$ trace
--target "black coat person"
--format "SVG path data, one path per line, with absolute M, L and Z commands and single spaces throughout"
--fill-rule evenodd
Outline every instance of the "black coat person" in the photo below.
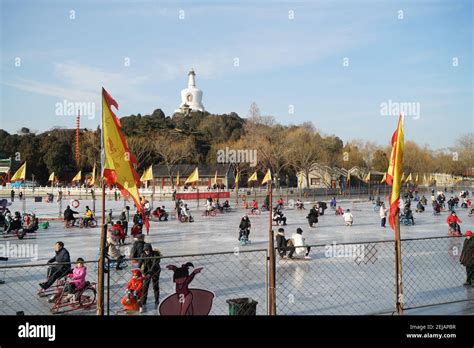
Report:
M 240 240 L 244 234 L 247 239 L 250 233 L 251 223 L 249 218 L 247 217 L 249 216 L 244 216 L 241 221 L 239 225 L 239 236 L 238 240 L 240 241 Z
M 464 241 L 463 248 L 461 253 L 460 260 L 461 264 L 466 267 L 466 281 L 464 285 L 474 285 L 474 241 L 472 238 L 472 232 L 467 230 L 466 234 L 466 238 Z
M 317 206 L 313 206 L 309 212 L 308 216 L 307 217 L 309 224 L 310 228 L 311 226 L 312 228 L 314 223 L 318 223 L 318 219 L 319 213 L 317 208 L 315 207 Z
M 71 272 L 70 257 L 68 250 L 64 246 L 63 242 L 59 241 L 55 244 L 55 256 L 48 261 L 48 265 L 49 264 L 55 263 L 48 268 L 48 278 L 46 282 L 39 284 L 41 288 L 45 290 L 49 288 L 56 280 L 61 278 Z
M 146 243 L 143 249 L 141 269 L 142 267 L 142 273 L 145 278 L 143 285 L 143 293 L 141 301 L 141 305 L 146 305 L 148 295 L 148 291 L 151 281 L 153 285 L 154 296 L 155 300 L 155 309 L 158 309 L 160 291 L 159 286 L 159 279 L 161 271 L 160 263 L 162 254 L 159 250 L 153 250 L 151 244 Z
M 74 211 L 69 207 L 71 206 L 67 206 L 67 207 L 64 212 L 64 220 L 69 221 L 73 220 L 74 222 L 76 219 L 73 214 L 78 214 L 78 212 Z

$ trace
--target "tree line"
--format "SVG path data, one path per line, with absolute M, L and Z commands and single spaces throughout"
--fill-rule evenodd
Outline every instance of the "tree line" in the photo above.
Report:
M 297 186 L 296 172 L 308 174 L 313 163 L 348 169 L 357 166 L 363 169 L 383 172 L 387 170 L 390 149 L 389 138 L 385 147 L 369 141 L 353 140 L 345 143 L 337 135 L 325 135 L 310 122 L 297 125 L 284 126 L 276 122 L 274 117 L 261 115 L 256 103 L 252 103 L 245 119 L 234 113 L 217 115 L 206 112 L 193 112 L 188 115 L 176 114 L 167 117 L 160 108 L 149 115 L 133 115 L 122 117 L 120 121 L 131 151 L 136 155 L 139 164 L 137 169 L 140 173 L 151 164 L 164 164 L 171 176 L 177 164 L 216 164 L 218 151 L 227 148 L 237 150 L 257 150 L 258 165 L 254 168 L 247 163 L 239 163 L 234 165 L 241 173 L 242 181 L 256 169 L 263 173 L 269 167 L 280 185 Z M 28 161 L 28 179 L 33 172 L 39 184 L 46 184 L 50 173 L 54 171 L 61 181 L 69 181 L 80 168 L 84 173 L 92 171 L 94 164 L 100 165 L 100 129 L 80 129 L 80 159 L 77 165 L 74 158 L 75 130 L 56 128 L 37 134 L 24 127 L 14 135 L 0 129 L 0 158 L 12 158 L 21 162 Z M 441 150 L 435 150 L 410 140 L 405 141 L 404 173 L 446 173 L 456 175 L 471 173 L 474 165 L 473 133 L 459 136 L 452 148 Z

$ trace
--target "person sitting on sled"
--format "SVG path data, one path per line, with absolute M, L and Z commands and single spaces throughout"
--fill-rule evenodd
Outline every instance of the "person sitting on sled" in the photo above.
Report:
M 132 269 L 132 279 L 127 283 L 126 292 L 126 296 L 122 297 L 121 303 L 123 306 L 124 311 L 137 311 L 142 312 L 141 304 L 140 303 L 142 297 L 143 279 L 144 281 L 141 271 L 138 269 Z

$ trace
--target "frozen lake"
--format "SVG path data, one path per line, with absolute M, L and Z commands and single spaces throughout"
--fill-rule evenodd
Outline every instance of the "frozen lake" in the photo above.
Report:
M 277 309 L 279 314 L 360 314 L 389 313 L 394 310 L 394 258 L 392 229 L 380 227 L 380 218 L 369 201 L 344 200 L 339 203 L 345 211 L 348 207 L 354 215 L 354 225 L 346 228 L 342 218 L 329 209 L 320 218 L 316 228 L 310 229 L 305 218 L 311 205 L 306 204 L 307 210 L 284 209 L 288 224 L 285 229 L 288 238 L 300 226 L 307 243 L 313 246 L 310 261 L 277 260 Z M 168 264 L 180 264 L 190 261 L 205 268 L 192 282 L 191 287 L 209 289 L 215 293 L 214 305 L 211 314 L 227 314 L 227 299 L 239 297 L 251 297 L 258 301 L 257 314 L 266 314 L 265 263 L 268 235 L 268 211 L 256 216 L 251 215 L 251 245 L 241 247 L 237 240 L 239 222 L 245 212 L 240 206 L 232 212 L 203 218 L 203 204 L 198 211 L 195 200 L 188 203 L 195 218 L 195 223 L 181 223 L 172 217 L 169 222 L 151 222 L 150 234 L 145 238 L 155 248 L 159 248 L 164 256 L 160 281 L 161 300 L 172 293 L 174 288 L 171 278 L 172 273 L 164 268 Z M 453 252 L 462 246 L 462 238 L 406 241 L 402 243 L 406 308 L 473 298 L 473 289 L 463 287 L 465 272 Z M 0 243 L 10 248 L 22 245 L 37 250 L 37 257 L 15 257 L 11 255 L 7 265 L 43 264 L 54 255 L 55 241 L 62 240 L 74 260 L 80 257 L 89 260 L 97 260 L 100 229 L 63 229 L 63 221 L 50 221 L 50 228 L 28 236 L 23 240 L 4 238 Z M 45 278 L 45 266 L 27 269 L 10 269 L 3 272 L 7 283 L 0 286 L 1 314 L 13 314 L 20 309 L 27 314 L 48 314 L 49 305 L 35 296 L 37 284 Z M 402 239 L 442 237 L 447 236 L 446 211 L 436 217 L 429 205 L 425 214 L 414 213 L 416 226 L 401 226 Z M 126 282 L 130 277 L 130 267 L 122 271 L 112 271 L 110 277 L 111 315 L 120 309 L 119 303 Z M 365 256 L 356 260 L 352 257 L 327 257 L 326 246 L 334 243 L 359 244 L 364 246 Z M 26 203 L 26 211 L 35 211 L 39 217 L 58 217 L 59 203 L 34 203 L 30 198 Z M 458 209 L 463 231 L 473 228 L 474 217 L 468 217 L 466 209 Z M 123 202 L 106 201 L 106 209 L 113 209 L 115 218 L 123 208 Z M 449 313 L 449 304 L 441 307 L 433 307 L 433 313 Z M 164 205 L 169 212 L 173 212 L 174 202 L 164 201 L 154 205 Z M 92 201 L 82 200 L 77 211 L 83 212 L 86 204 L 92 207 Z M 16 199 L 9 210 L 22 210 L 22 203 Z M 95 279 L 95 265 L 89 265 L 89 280 Z M 178 256 L 221 252 L 223 254 L 183 257 Z M 122 253 L 128 255 L 130 243 L 122 247 Z M 460 312 L 459 304 L 452 307 L 455 315 Z M 100 202 L 96 200 L 97 208 L 96 215 L 100 216 Z M 154 300 L 150 289 L 149 302 Z M 64 209 L 68 201 L 63 201 Z

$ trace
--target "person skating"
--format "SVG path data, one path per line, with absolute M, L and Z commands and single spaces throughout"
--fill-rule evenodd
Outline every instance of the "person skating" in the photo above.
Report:
M 70 260 L 70 256 L 68 250 L 64 247 L 64 243 L 62 241 L 58 241 L 55 245 L 55 256 L 49 260 L 48 259 L 48 264 L 55 264 L 48 268 L 47 281 L 39 284 L 40 287 L 44 290 L 48 289 L 56 280 L 61 278 L 70 273 L 71 269 Z
M 294 247 L 290 252 L 288 256 L 289 258 L 293 258 L 293 255 L 296 254 L 296 257 L 300 258 L 302 257 L 305 259 L 312 259 L 309 255 L 311 249 L 312 248 L 305 243 L 305 239 L 302 235 L 303 231 L 301 228 L 297 228 L 297 231 L 291 237 Z
M 119 237 L 115 235 L 110 231 L 109 230 L 107 237 L 107 255 L 112 259 L 116 261 L 116 270 L 120 270 L 124 269 L 121 266 L 124 261 L 125 256 L 120 253 L 120 247 L 119 249 L 120 244 Z
M 348 208 L 344 214 L 343 213 L 343 218 L 346 226 L 352 226 L 353 224 L 353 216 L 349 209 Z
M 162 255 L 158 249 L 153 249 L 150 243 L 146 243 L 144 246 L 143 251 L 141 267 L 144 279 L 143 286 L 143 295 L 141 301 L 142 308 L 145 309 L 148 295 L 148 290 L 151 282 L 152 282 L 155 301 L 154 304 L 154 309 L 158 309 L 160 292 L 159 285 L 159 279 L 161 271 L 160 263 Z
M 385 206 L 384 202 L 381 202 L 380 208 L 379 211 L 379 215 L 381 219 L 381 227 L 385 228 L 386 226 L 386 218 L 388 209 Z
M 287 239 L 285 238 L 284 229 L 279 227 L 276 237 L 277 252 L 281 258 L 285 258 L 288 251 L 293 254 L 295 250 L 294 249 L 293 243 L 291 239 Z
M 311 208 L 307 217 L 309 225 L 312 228 L 315 223 L 317 224 L 318 222 L 319 210 L 317 206 L 318 205 L 313 205 L 313 207 Z
M 282 212 L 278 208 L 274 208 L 273 211 L 272 216 L 272 220 L 276 222 L 278 226 L 281 222 L 285 227 L 287 219 Z
M 456 212 L 453 211 L 448 217 L 447 219 L 447 223 L 452 230 L 458 234 L 461 234 L 461 229 L 459 224 L 463 222 L 457 217 L 457 216 Z
M 132 260 L 137 261 L 141 266 L 141 260 L 137 260 L 139 257 L 140 259 L 143 254 L 144 246 L 146 244 L 144 240 L 145 236 L 143 234 L 139 234 L 135 236 L 133 244 L 130 253 L 129 258 Z
M 471 236 L 473 235 L 472 231 L 466 231 L 465 235 L 466 237 L 463 244 L 463 248 L 460 257 L 460 263 L 466 267 L 466 280 L 464 284 L 466 286 L 470 286 L 468 285 L 474 286 L 474 241 Z
M 143 282 L 144 280 L 140 269 L 132 269 L 132 279 L 127 283 L 126 290 L 127 293 L 125 297 L 122 298 L 121 303 L 125 311 L 137 311 L 142 312 L 142 308 L 140 304 L 142 296 Z
M 246 215 L 244 215 L 239 225 L 239 236 L 238 240 L 242 243 L 243 241 L 244 243 L 248 241 L 250 232 L 251 224 L 249 217 Z
M 87 206 L 85 207 L 86 211 L 85 212 L 83 221 L 84 227 L 88 227 L 89 223 L 93 218 L 93 213 L 89 206 Z
M 80 214 L 76 211 L 73 211 L 70 207 L 69 205 L 68 205 L 64 212 L 64 221 L 66 222 L 67 226 L 71 220 L 72 222 L 73 223 L 69 226 L 73 227 L 75 224 L 76 219 L 74 215 L 75 214 Z
M 416 212 L 420 213 L 424 212 L 425 209 L 424 206 L 421 201 L 418 201 L 416 209 Z

